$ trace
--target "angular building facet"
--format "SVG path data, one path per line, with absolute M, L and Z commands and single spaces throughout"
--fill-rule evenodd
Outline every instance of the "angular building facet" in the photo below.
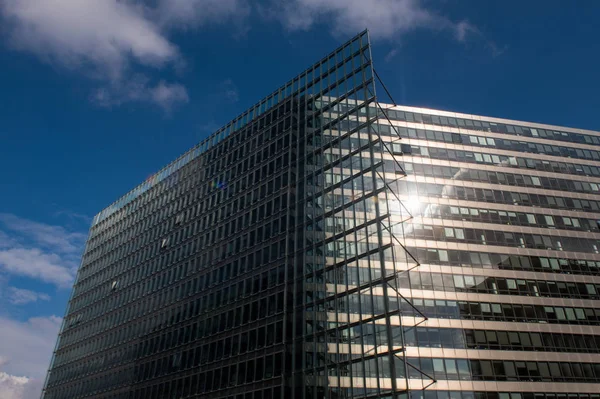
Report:
M 363 32 L 254 106 L 103 211 L 95 216 L 44 388 L 42 398 L 115 398 L 330 399 L 353 398 L 469 399 L 600 399 L 600 132 L 385 104 L 377 100 L 368 33 Z

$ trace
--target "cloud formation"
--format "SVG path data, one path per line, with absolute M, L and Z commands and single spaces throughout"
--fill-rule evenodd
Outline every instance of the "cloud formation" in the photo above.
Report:
M 81 250 L 87 236 L 82 233 L 65 231 L 64 227 L 45 224 L 18 217 L 15 215 L 4 213 L 0 213 L 0 223 L 6 229 L 20 234 L 26 236 L 40 245 L 51 250 L 63 253 L 69 253 Z
M 25 377 L 14 376 L 4 372 L 0 372 L 0 397 L 4 399 L 39 399 L 42 388 L 43 382 L 41 379 L 33 379 Z
M 171 111 L 174 106 L 189 102 L 189 97 L 186 88 L 180 84 L 169 84 L 162 80 L 155 86 L 150 85 L 149 79 L 142 75 L 138 75 L 123 84 L 107 86 L 97 89 L 92 95 L 92 101 L 103 107 L 108 107 L 117 106 L 127 102 L 149 102 L 157 104 L 165 111 Z
M 44 293 L 37 292 L 25 289 L 22 289 L 14 287 L 8 287 L 8 296 L 9 302 L 15 305 L 22 305 L 39 301 L 37 300 L 45 301 L 50 301 L 50 296 Z
M 72 284 L 85 243 L 85 233 L 69 231 L 63 227 L 41 223 L 22 218 L 12 214 L 0 213 L 0 238 L 5 237 L 0 246 L 0 270 L 8 274 L 28 277 L 50 283 L 62 288 L 67 288 Z M 38 296 L 37 299 L 45 299 Z
M 25 322 L 20 322 L 0 317 L 0 397 L 4 399 L 35 399 L 39 398 L 43 382 L 50 360 L 62 319 L 56 316 L 31 318 Z
M 157 20 L 164 26 L 176 28 L 197 28 L 201 26 L 229 21 L 240 22 L 250 14 L 250 5 L 244 0 L 160 0 L 156 9 Z
M 420 29 L 448 32 L 458 41 L 465 41 L 471 35 L 480 36 L 479 30 L 465 20 L 454 21 L 431 10 L 423 0 L 269 0 L 266 5 L 250 0 L 0 0 L 0 24 L 4 25 L 9 42 L 15 49 L 35 54 L 47 62 L 80 72 L 97 80 L 99 84 L 90 97 L 99 106 L 114 106 L 132 102 L 153 103 L 167 111 L 190 100 L 188 92 L 184 84 L 153 78 L 158 72 L 163 73 L 171 68 L 177 71 L 185 62 L 185 58 L 169 36 L 175 31 L 197 30 L 202 27 L 226 24 L 230 31 L 247 32 L 250 18 L 256 12 L 280 23 L 290 31 L 308 30 L 321 23 L 330 28 L 334 34 L 348 36 L 368 28 L 374 38 L 395 40 L 408 32 Z
M 188 101 L 187 89 L 179 83 L 152 80 L 148 76 L 169 66 L 176 67 L 184 61 L 176 45 L 169 40 L 168 34 L 172 29 L 195 28 L 208 23 L 213 24 L 247 17 L 249 9 L 244 0 L 156 0 L 152 1 L 130 0 L 0 0 L 0 23 L 5 25 L 10 45 L 15 49 L 35 54 L 47 62 L 80 72 L 104 83 L 91 97 L 99 105 L 116 105 L 128 102 L 147 102 L 156 104 L 167 111 L 174 106 Z M 138 76 L 144 76 L 142 85 Z
M 6 250 L 0 251 L 0 266 L 4 271 L 14 275 L 23 276 L 54 284 L 60 287 L 65 288 L 69 287 L 74 279 L 74 272 L 71 268 L 66 266 L 64 261 L 59 255 L 46 253 L 37 248 L 14 248 Z
M 178 57 L 177 48 L 165 38 L 154 24 L 144 18 L 142 6 L 120 1 L 90 0 L 4 0 L 3 13 L 12 24 L 11 41 L 15 47 L 33 52 L 62 65 L 73 68 L 87 65 L 96 68 L 96 72 L 107 75 L 112 79 L 120 79 L 132 59 L 141 64 L 158 67 Z
M 464 41 L 468 33 L 476 29 L 466 21 L 455 22 L 426 8 L 421 0 L 372 0 L 368 1 L 358 0 L 291 0 L 283 2 L 275 2 L 271 12 L 288 30 L 308 30 L 318 23 L 325 22 L 330 26 L 335 35 L 352 35 L 368 28 L 372 36 L 376 38 L 395 39 L 407 32 L 418 29 L 426 29 L 438 31 L 450 31 L 457 41 Z

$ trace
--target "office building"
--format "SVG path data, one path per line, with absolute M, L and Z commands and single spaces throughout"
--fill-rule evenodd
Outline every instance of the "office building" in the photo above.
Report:
M 273 93 L 103 211 L 95 217 L 45 385 L 43 398 L 124 398 L 323 399 L 354 398 L 493 399 L 600 399 L 600 242 L 600 133 L 582 130 L 386 104 L 377 100 L 368 34 L 363 32 Z

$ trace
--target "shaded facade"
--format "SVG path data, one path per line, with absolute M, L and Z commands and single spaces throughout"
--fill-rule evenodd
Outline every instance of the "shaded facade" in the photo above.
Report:
M 600 194 L 600 133 L 378 103 L 368 35 L 365 31 L 292 80 L 95 217 L 45 385 L 44 398 L 216 398 L 239 399 L 318 398 L 379 398 L 600 399 L 600 279 L 599 230 Z

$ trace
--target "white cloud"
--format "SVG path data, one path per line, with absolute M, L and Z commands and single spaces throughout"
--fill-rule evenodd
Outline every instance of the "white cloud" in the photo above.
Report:
M 50 360 L 62 319 L 55 316 L 30 318 L 26 323 L 0 317 L 0 399 L 37 399 L 40 395 L 43 382 Z
M 4 248 L 11 247 L 17 245 L 18 245 L 17 241 L 6 233 L 4 231 L 0 230 L 0 248 Z
M 47 317 L 34 317 L 24 322 L 20 322 L 0 316 L 0 356 L 5 360 L 1 370 L 13 375 L 24 376 L 31 378 L 44 378 L 47 371 L 58 333 L 63 319 L 54 315 Z
M 51 283 L 64 288 L 69 287 L 73 282 L 85 242 L 86 235 L 80 232 L 70 231 L 63 227 L 41 223 L 22 218 L 15 215 L 3 213 L 0 217 L 0 224 L 8 233 L 0 231 L 0 240 L 3 236 L 6 240 L 0 247 L 0 271 L 10 274 L 28 277 Z M 46 300 L 43 296 L 36 299 Z
M 60 226 L 50 225 L 36 222 L 10 214 L 0 213 L 0 223 L 7 229 L 25 236 L 40 245 L 44 247 L 60 253 L 72 253 L 81 251 L 86 238 L 86 234 L 75 232 L 69 232 Z
M 4 372 L 0 372 L 0 397 L 6 399 L 19 399 L 23 398 L 25 387 L 29 380 L 27 377 L 19 377 L 10 375 Z
M 176 84 L 169 84 L 161 80 L 155 87 L 150 88 L 150 95 L 154 102 L 161 105 L 164 109 L 169 109 L 175 104 L 181 102 L 186 104 L 189 100 L 187 90 L 182 85 Z
M 156 9 L 157 19 L 164 25 L 177 28 L 188 27 L 196 27 L 231 20 L 235 20 L 239 21 L 247 17 L 250 12 L 250 8 L 245 0 L 160 0 Z
M 43 301 L 50 301 L 50 296 L 44 293 L 37 292 L 25 289 L 22 289 L 14 287 L 8 287 L 8 298 L 11 303 L 15 305 L 22 305 L 27 304 L 32 302 Z
M 11 25 L 11 43 L 18 48 L 33 52 L 55 62 L 71 68 L 93 66 L 99 73 L 108 74 L 111 79 L 118 80 L 127 68 L 131 58 L 144 65 L 159 66 L 178 57 L 177 48 L 165 38 L 157 26 L 144 17 L 144 6 L 123 1 L 89 0 L 4 0 L 2 10 L 4 15 Z
M 43 385 L 43 380 L 24 377 L 14 376 L 4 372 L 0 372 L 0 398 L 5 399 L 39 399 Z
M 393 49 L 388 52 L 388 53 L 384 58 L 384 60 L 386 63 L 389 62 L 397 55 L 398 51 L 397 49 Z
M 41 280 L 46 282 L 55 284 L 60 287 L 66 288 L 70 286 L 74 279 L 75 271 L 72 264 L 56 254 L 46 253 L 37 248 L 13 248 L 0 251 L 0 268 L 11 274 L 18 275 Z
M 170 111 L 174 106 L 189 102 L 189 97 L 186 88 L 179 84 L 171 84 L 161 81 L 155 86 L 150 85 L 148 79 L 142 75 L 137 75 L 131 79 L 126 83 L 114 86 L 103 87 L 95 91 L 91 99 L 101 106 L 108 107 L 119 105 L 128 102 L 152 102 L 158 105 L 166 111 Z
M 81 72 L 102 82 L 101 87 L 94 92 L 92 99 L 100 105 L 118 105 L 127 102 L 139 102 L 154 103 L 168 111 L 172 106 L 188 102 L 188 92 L 182 84 L 160 81 L 150 84 L 148 75 L 169 66 L 177 67 L 184 63 L 176 45 L 169 40 L 168 33 L 172 30 L 243 19 L 249 14 L 249 8 L 244 0 L 31 0 L 0 0 L 0 22 L 8 33 L 8 41 L 15 49 L 33 53 L 48 62 Z M 143 73 L 144 83 L 140 85 L 139 78 Z
M 277 17 L 289 30 L 307 30 L 319 22 L 325 22 L 332 27 L 334 34 L 352 35 L 368 28 L 372 36 L 378 38 L 393 39 L 406 32 L 422 28 L 433 30 L 446 30 L 451 32 L 457 40 L 464 41 L 469 30 L 475 30 L 468 22 L 462 21 L 457 23 L 426 8 L 420 0 L 292 0 L 284 2 L 275 2 L 271 14 Z

